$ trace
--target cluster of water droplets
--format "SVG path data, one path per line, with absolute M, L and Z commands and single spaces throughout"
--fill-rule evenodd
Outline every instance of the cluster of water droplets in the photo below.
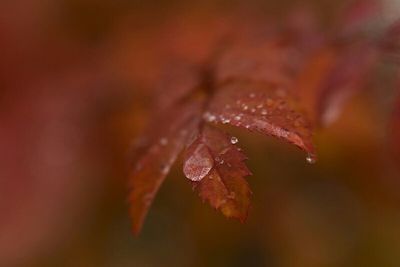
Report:
M 203 119 L 208 122 L 215 122 L 217 118 L 217 116 L 213 114 L 212 113 L 207 111 L 207 113 L 206 111 L 203 115 Z

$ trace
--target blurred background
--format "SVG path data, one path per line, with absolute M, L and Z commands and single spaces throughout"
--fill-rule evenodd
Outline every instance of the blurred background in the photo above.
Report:
M 373 81 L 365 92 L 353 98 L 346 106 L 341 117 L 333 124 L 316 134 L 319 162 L 314 165 L 306 165 L 303 153 L 270 138 L 249 135 L 241 131 L 234 132 L 250 159 L 247 163 L 254 174 L 248 179 L 254 194 L 248 223 L 244 224 L 229 220 L 201 202 L 184 178 L 179 163 L 166 180 L 150 212 L 141 235 L 135 238 L 131 233 L 128 212 L 126 179 L 129 171 L 129 154 L 131 145 L 148 120 L 152 92 L 166 61 L 179 57 L 196 63 L 204 59 L 221 29 L 225 27 L 223 16 L 239 11 L 257 10 L 260 15 L 280 22 L 293 7 L 307 5 L 314 10 L 321 27 L 327 27 L 348 2 L 324 0 L 304 1 L 219 0 L 215 1 L 151 0 L 14 0 L 0 2 L 0 266 L 75 266 L 219 266 L 305 266 L 400 266 L 400 187 L 399 170 L 388 149 L 386 129 L 391 108 L 394 80 L 389 78 L 390 67 L 383 66 L 378 74 L 380 80 Z M 396 17 L 397 1 L 387 1 L 379 19 L 385 22 Z

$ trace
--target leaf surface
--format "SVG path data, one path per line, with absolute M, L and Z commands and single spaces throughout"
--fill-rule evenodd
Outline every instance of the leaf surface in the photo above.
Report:
M 315 157 L 315 150 L 312 143 L 312 129 L 304 115 L 297 110 L 296 103 L 292 97 L 290 92 L 274 85 L 270 85 L 265 83 L 247 82 L 235 82 L 223 86 L 216 94 L 209 108 L 209 112 L 205 114 L 205 119 L 210 122 L 228 124 L 247 129 L 247 130 L 280 138 L 297 146 L 310 154 L 310 157 Z
M 154 133 L 154 138 L 149 147 L 135 165 L 133 172 L 130 177 L 130 193 L 129 197 L 130 207 L 130 212 L 132 220 L 134 233 L 138 234 L 140 231 L 149 208 L 153 201 L 156 194 L 178 156 L 188 141 L 196 132 L 198 128 L 201 107 L 200 103 L 192 101 L 188 103 L 176 106 L 171 110 L 158 120 L 157 128 L 153 129 Z
M 251 192 L 247 182 L 244 177 L 252 175 L 243 161 L 247 159 L 236 145 L 237 139 L 226 134 L 220 130 L 207 125 L 205 125 L 198 137 L 194 141 L 186 150 L 183 169 L 185 176 L 193 182 L 194 187 L 203 201 L 207 201 L 212 207 L 221 211 L 226 217 L 238 219 L 243 222 L 246 220 L 250 204 L 250 200 Z
M 234 46 L 224 54 L 216 65 L 215 77 L 217 89 L 214 96 L 211 100 L 205 119 L 210 122 L 228 124 L 264 134 L 277 137 L 295 145 L 307 152 L 309 161 L 315 161 L 315 150 L 312 143 L 312 127 L 299 105 L 294 93 L 296 88 L 295 81 L 304 59 L 299 50 L 294 48 L 284 37 L 275 36 L 263 41 L 259 40 L 244 42 Z

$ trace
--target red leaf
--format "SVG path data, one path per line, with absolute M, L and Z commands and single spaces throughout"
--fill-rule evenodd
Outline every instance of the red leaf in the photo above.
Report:
M 137 163 L 135 169 L 130 178 L 130 182 L 131 190 L 129 198 L 130 204 L 130 212 L 133 223 L 133 230 L 135 234 L 139 233 L 150 206 L 159 188 L 169 172 L 177 157 L 191 137 L 196 134 L 198 128 L 201 106 L 199 102 L 191 102 L 186 104 L 176 106 L 161 118 L 158 122 L 157 128 L 153 129 L 154 133 L 154 140 L 150 146 Z
M 217 62 L 215 73 L 215 79 L 218 84 L 234 80 L 239 80 L 262 81 L 275 84 L 284 87 L 289 86 L 293 79 L 293 73 L 299 63 L 295 51 L 290 47 L 282 45 L 280 38 L 275 38 L 271 40 L 258 40 L 256 44 L 247 42 L 237 44 L 226 51 Z M 258 42 L 262 43 L 259 46 Z
M 334 65 L 323 81 L 320 89 L 318 102 L 317 113 L 320 114 L 320 122 L 324 125 L 330 124 L 337 118 L 348 99 L 363 88 L 365 88 L 370 73 L 377 62 L 378 57 L 377 50 L 371 44 L 364 42 L 358 42 L 343 48 L 339 48 L 336 54 L 336 59 Z
M 215 78 L 218 88 L 209 106 L 209 113 L 206 113 L 205 119 L 212 122 L 232 125 L 283 139 L 294 144 L 309 153 L 308 161 L 313 162 L 315 158 L 315 152 L 312 142 L 312 134 L 311 127 L 297 106 L 296 100 L 293 93 L 295 87 L 294 83 L 299 69 L 303 63 L 304 57 L 299 50 L 288 44 L 286 38 L 276 36 L 272 39 L 262 41 L 258 40 L 251 42 L 243 42 L 227 51 L 217 63 Z
M 161 82 L 156 93 L 157 94 L 156 101 L 157 110 L 159 111 L 169 107 L 189 94 L 201 85 L 202 81 L 202 74 L 198 67 L 183 61 L 174 61 L 167 65 L 163 74 L 163 77 L 160 78 Z
M 191 180 L 203 201 L 207 201 L 213 207 L 220 210 L 226 217 L 238 219 L 243 222 L 247 217 L 250 201 L 251 192 L 247 182 L 244 177 L 252 174 L 244 163 L 246 158 L 242 152 L 234 145 L 237 141 L 236 137 L 231 137 L 225 134 L 218 129 L 206 125 L 195 141 L 186 150 L 183 170 L 187 178 Z
M 205 114 L 205 119 L 210 122 L 228 124 L 264 134 L 277 137 L 294 144 L 305 151 L 309 153 L 308 161 L 315 161 L 315 150 L 312 141 L 312 130 L 304 115 L 297 111 L 296 104 L 289 91 L 276 86 L 265 83 L 247 82 L 232 82 L 221 87 L 214 97 L 209 108 L 209 112 Z

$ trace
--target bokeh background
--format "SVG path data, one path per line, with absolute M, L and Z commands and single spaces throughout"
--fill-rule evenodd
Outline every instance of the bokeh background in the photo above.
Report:
M 348 2 L 324 0 L 306 1 L 219 0 L 215 1 L 150 0 L 15 0 L 0 2 L 0 266 L 61 266 L 117 267 L 134 266 L 293 266 L 297 267 L 330 266 L 400 266 L 400 171 L 388 147 L 387 128 L 394 92 L 393 68 L 382 64 L 377 77 L 363 93 L 352 98 L 337 121 L 316 134 L 319 162 L 314 165 L 306 165 L 303 153 L 271 138 L 250 135 L 241 131 L 234 132 L 250 159 L 248 163 L 254 175 L 248 179 L 254 193 L 252 209 L 247 223 L 243 224 L 225 218 L 200 201 L 184 178 L 179 163 L 163 186 L 150 212 L 141 235 L 135 238 L 131 233 L 128 212 L 126 180 L 130 166 L 129 158 L 131 145 L 149 119 L 152 92 L 165 65 L 170 59 L 183 58 L 195 62 L 200 61 L 213 45 L 214 37 L 224 25 L 223 15 L 252 9 L 273 21 L 282 21 L 293 8 L 308 6 L 314 10 L 321 27 L 328 27 Z M 387 1 L 378 19 L 385 23 L 396 17 L 398 1 Z

